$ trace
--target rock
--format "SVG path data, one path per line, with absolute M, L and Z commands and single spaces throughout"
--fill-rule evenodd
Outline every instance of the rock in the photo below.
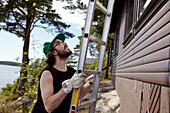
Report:
M 120 106 L 120 100 L 118 96 L 114 96 L 114 99 L 113 97 L 110 101 L 109 99 L 108 106 L 112 108 L 113 112 L 114 111 Z
M 104 93 L 102 93 L 101 96 L 103 98 L 109 100 L 113 98 L 115 97 L 113 96 L 117 96 L 117 93 L 114 91 L 116 90 L 110 92 Z
M 115 113 L 120 113 L 120 105 L 115 111 Z
M 99 88 L 99 92 L 103 93 L 109 90 L 113 90 L 115 88 L 112 86 L 106 86 L 108 87 L 103 87 Z
M 120 113 L 120 100 L 116 91 L 116 90 L 109 91 L 114 88 L 112 87 L 114 86 L 110 86 L 110 84 L 108 84 L 104 86 L 103 84 L 104 87 L 98 89 L 100 90 L 98 94 L 98 97 L 95 110 L 96 113 Z M 91 93 L 88 93 L 85 97 L 81 98 L 81 102 L 85 101 L 90 100 L 91 97 Z M 84 108 L 86 108 L 85 106 Z
M 120 106 L 119 108 L 120 104 L 120 100 L 117 94 L 116 90 L 111 91 L 106 93 L 99 93 L 98 102 L 97 100 L 96 107 L 96 111 L 100 113 L 119 113 L 120 109 L 119 110 Z
M 98 99 L 103 98 L 109 100 L 113 98 L 115 97 L 113 96 L 117 96 L 117 92 L 114 90 L 109 92 L 103 93 L 98 93 Z
M 111 113 L 111 110 L 109 106 L 105 105 L 105 101 L 102 97 L 101 99 L 97 101 L 96 105 L 96 109 L 95 110 L 100 113 Z

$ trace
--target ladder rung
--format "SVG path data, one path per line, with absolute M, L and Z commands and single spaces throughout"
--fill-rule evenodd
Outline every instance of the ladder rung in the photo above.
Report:
M 90 35 L 90 40 L 94 41 L 100 44 L 104 45 L 107 44 L 103 41 L 101 41 L 101 40 L 97 38 L 92 35 Z
M 88 106 L 88 107 L 96 101 L 95 99 L 91 99 L 93 100 L 86 101 L 79 104 L 78 108 L 80 109 Z
M 97 0 L 96 3 L 96 7 L 102 11 L 105 15 L 110 16 L 111 14 L 101 3 Z
M 102 72 L 101 71 L 93 70 L 84 70 L 86 74 L 90 75 L 93 74 L 101 74 Z

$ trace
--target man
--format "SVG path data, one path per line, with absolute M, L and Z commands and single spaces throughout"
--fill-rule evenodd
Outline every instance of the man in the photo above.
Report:
M 82 87 L 81 94 L 80 92 L 80 97 L 84 96 L 88 93 L 92 86 L 92 84 L 88 83 L 84 84 L 85 79 L 86 75 L 83 73 L 76 74 L 74 69 L 67 66 L 66 63 L 67 59 L 72 52 L 70 50 L 65 42 L 65 38 L 64 34 L 60 33 L 54 38 L 52 42 L 45 42 L 44 44 L 43 51 L 44 53 L 47 57 L 47 66 L 42 72 L 39 77 L 39 78 L 38 98 L 32 112 L 35 113 L 48 113 L 46 112 L 52 113 L 50 112 L 57 113 L 68 113 L 70 107 L 73 89 L 74 88 L 78 88 Z

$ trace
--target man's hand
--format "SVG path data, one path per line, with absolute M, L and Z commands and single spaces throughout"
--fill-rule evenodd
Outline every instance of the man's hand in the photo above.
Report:
M 68 79 L 62 82 L 62 87 L 65 93 L 69 93 L 73 88 L 71 79 Z
M 73 77 L 71 79 L 73 87 L 74 88 L 79 88 L 83 86 L 85 82 L 86 74 L 82 73 L 78 73 L 78 74 L 75 73 Z
M 62 84 L 62 87 L 65 93 L 69 93 L 73 88 L 79 88 L 83 86 L 85 81 L 86 74 L 82 73 L 78 73 L 78 74 L 75 73 L 71 79 L 69 79 L 65 80 Z

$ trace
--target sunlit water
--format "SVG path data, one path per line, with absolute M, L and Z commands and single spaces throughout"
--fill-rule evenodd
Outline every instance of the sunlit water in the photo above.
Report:
M 18 66 L 12 66 L 4 65 L 0 65 L 0 90 L 1 92 L 1 88 L 6 86 L 6 84 L 10 83 L 11 84 L 15 81 L 18 76 L 19 78 L 19 73 L 20 67 Z

